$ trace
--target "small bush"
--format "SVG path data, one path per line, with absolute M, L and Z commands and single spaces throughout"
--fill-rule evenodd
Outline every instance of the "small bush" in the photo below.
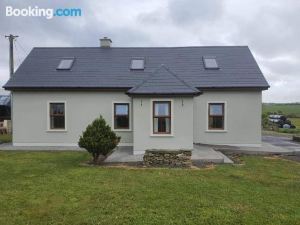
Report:
M 102 161 L 109 155 L 118 144 L 121 138 L 117 136 L 115 132 L 114 133 L 101 115 L 100 118 L 95 119 L 92 123 L 93 124 L 88 125 L 86 129 L 80 137 L 78 144 L 80 147 L 85 148 L 88 152 L 92 154 L 93 158 L 93 163 L 97 164 L 99 161 L 99 157 L 101 154 L 102 158 L 101 162 Z

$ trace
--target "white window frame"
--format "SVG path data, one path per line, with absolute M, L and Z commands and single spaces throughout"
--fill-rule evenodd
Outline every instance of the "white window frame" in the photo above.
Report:
M 52 101 L 48 101 L 47 104 L 47 132 L 67 132 L 67 105 L 65 100 L 60 101 L 58 100 L 54 100 Z M 65 112 L 64 110 L 65 124 L 65 128 L 63 129 L 51 129 L 50 122 L 50 104 L 53 103 L 64 103 L 64 108 Z
M 131 120 L 132 122 L 132 117 L 131 102 L 129 101 L 116 101 L 112 102 L 112 130 L 118 132 L 125 132 L 132 131 L 132 125 Z M 129 106 L 129 128 L 127 129 L 115 129 L 114 126 L 115 128 L 114 119 L 114 105 L 116 104 L 128 104 Z
M 225 101 L 209 101 L 207 102 L 206 113 L 206 132 L 217 133 L 227 132 L 227 102 Z M 209 106 L 211 103 L 214 104 L 221 103 L 219 104 L 224 104 L 224 129 L 209 129 Z
M 155 99 L 150 99 L 150 136 L 155 137 L 173 137 L 174 135 L 174 118 L 174 101 L 173 99 L 163 98 L 159 98 Z M 170 101 L 171 103 L 171 132 L 168 134 L 158 134 L 153 132 L 153 102 L 161 102 Z

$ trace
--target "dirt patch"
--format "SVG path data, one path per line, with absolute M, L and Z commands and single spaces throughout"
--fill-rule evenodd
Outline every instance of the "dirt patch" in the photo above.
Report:
M 91 164 L 90 161 L 85 162 L 81 163 L 80 162 L 80 166 L 89 167 L 116 168 L 129 169 L 154 169 L 169 168 L 173 168 L 171 167 L 148 167 L 143 164 L 143 162 L 137 162 L 119 163 L 105 163 L 94 165 L 96 164 Z M 185 168 L 179 168 L 182 169 L 191 169 L 196 170 L 203 169 L 210 170 L 215 169 L 215 164 L 211 163 L 199 163 L 195 164 L 193 163 L 191 167 Z
M 266 159 L 275 160 L 282 159 L 277 155 L 272 155 L 271 156 L 267 156 L 263 157 Z

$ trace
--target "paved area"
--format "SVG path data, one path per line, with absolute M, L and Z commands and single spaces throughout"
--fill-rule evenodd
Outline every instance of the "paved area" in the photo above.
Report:
M 193 150 L 192 153 L 192 161 L 202 163 L 210 162 L 215 163 L 233 163 L 230 159 L 220 152 L 216 151 L 211 147 L 206 145 L 195 145 Z M 109 163 L 138 162 L 142 162 L 143 160 L 143 154 L 137 155 L 133 155 L 133 151 L 132 147 L 118 147 L 106 160 L 105 162 Z
M 291 141 L 293 140 L 289 137 L 271 136 L 263 136 L 262 139 L 263 142 L 267 143 L 290 150 L 300 151 L 300 144 L 299 142 Z
M 28 151 L 65 151 L 84 151 L 86 150 L 79 148 L 81 147 L 71 146 L 13 146 L 12 143 L 3 143 L 1 144 L 0 145 L 0 150 L 11 150 Z
M 114 151 L 105 161 L 105 162 L 110 163 L 116 163 L 133 162 L 142 162 L 143 160 L 143 154 L 135 155 L 133 155 L 133 148 L 131 147 L 117 147 Z
M 275 154 L 296 155 L 300 155 L 300 144 L 292 141 L 291 138 L 286 137 L 272 136 L 263 136 L 262 139 L 262 146 L 260 147 L 246 147 L 224 146 L 215 146 L 214 149 L 217 150 L 221 151 L 225 153 L 238 153 L 257 154 L 263 154 L 261 155 L 270 154 Z
M 221 163 L 233 163 L 231 159 L 230 159 L 225 155 L 219 151 L 214 150 L 214 149 L 212 146 L 208 145 L 194 145 L 194 148 L 192 152 L 192 161 L 197 162 L 202 162 Z

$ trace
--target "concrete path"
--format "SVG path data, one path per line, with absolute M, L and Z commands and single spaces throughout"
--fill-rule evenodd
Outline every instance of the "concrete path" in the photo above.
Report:
M 270 144 L 277 147 L 283 148 L 287 150 L 298 151 L 300 151 L 300 144 L 299 142 L 291 141 L 293 140 L 289 137 L 271 136 L 263 136 L 262 139 L 263 142 L 266 143 Z
M 286 137 L 272 136 L 263 136 L 262 139 L 263 142 L 261 147 L 247 147 L 225 146 L 214 146 L 214 149 L 225 153 L 236 153 L 255 154 L 261 155 L 272 154 L 293 155 L 300 155 L 300 144 L 292 141 L 291 138 Z
M 142 162 L 143 160 L 143 154 L 135 155 L 133 153 L 133 148 L 131 147 L 117 147 L 114 151 L 105 161 L 107 163 L 117 163 L 134 162 Z
M 79 147 L 73 146 L 13 146 L 12 143 L 3 143 L 1 144 L 0 145 L 0 150 L 5 150 L 9 151 L 10 150 L 27 151 L 85 151 L 85 150 Z
M 193 150 L 192 153 L 192 161 L 198 163 L 209 163 L 207 162 L 216 163 L 233 163 L 230 159 L 220 152 L 216 151 L 211 147 L 206 145 L 195 145 Z M 114 163 L 135 162 L 142 162 L 143 160 L 143 154 L 137 155 L 133 155 L 133 151 L 132 147 L 118 147 L 106 160 L 105 162 L 110 163 Z
M 194 145 L 194 149 L 192 152 L 192 161 L 197 162 L 201 162 L 222 163 L 232 163 L 234 162 L 222 153 L 213 149 L 213 147 L 209 145 Z

